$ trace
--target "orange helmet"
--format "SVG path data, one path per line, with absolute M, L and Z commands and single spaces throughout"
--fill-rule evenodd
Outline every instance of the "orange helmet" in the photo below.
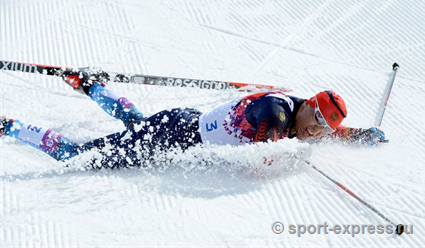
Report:
M 324 91 L 319 93 L 307 100 L 307 102 L 311 107 L 316 108 L 316 102 L 317 100 L 317 105 L 320 111 L 325 119 L 327 123 L 331 128 L 335 130 L 340 124 L 347 115 L 347 111 L 345 103 L 340 95 L 339 95 L 334 92 L 329 90 L 330 91 Z

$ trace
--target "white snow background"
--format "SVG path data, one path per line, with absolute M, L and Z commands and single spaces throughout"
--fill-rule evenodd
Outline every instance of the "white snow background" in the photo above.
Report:
M 309 144 L 291 140 L 234 148 L 228 147 L 204 149 L 195 148 L 186 154 L 173 155 L 176 162 L 158 168 L 117 170 L 81 171 L 78 167 L 66 168 L 40 151 L 7 137 L 0 138 L 1 156 L 1 216 L 0 247 L 318 247 L 425 247 L 425 175 L 424 171 L 425 73 L 425 0 L 368 1 L 296 0 L 239 1 L 217 0 L 71 0 L 0 0 L 0 59 L 5 60 L 75 67 L 96 66 L 109 71 L 268 84 L 292 88 L 294 95 L 306 98 L 322 90 L 331 89 L 343 95 L 348 107 L 348 117 L 344 123 L 349 126 L 369 128 L 373 125 L 386 86 L 391 76 L 391 64 L 398 62 L 400 67 L 381 127 L 391 142 L 375 147 L 370 147 L 328 142 Z M 1 101 L 0 114 L 42 127 L 51 128 L 78 142 L 83 142 L 125 129 L 121 123 L 106 114 L 90 99 L 74 91 L 58 78 L 17 72 L 0 71 Z M 129 98 L 147 116 L 162 110 L 177 107 L 194 107 L 202 111 L 208 111 L 218 104 L 247 94 L 246 92 L 157 87 L 125 84 L 109 84 L 110 88 Z M 414 225 L 413 233 L 400 236 L 385 234 L 305 234 L 300 237 L 288 233 L 288 224 L 319 224 L 338 225 L 387 224 L 384 220 L 311 168 L 292 157 L 306 151 L 309 160 L 375 207 L 394 222 Z M 283 234 L 273 234 L 271 227 L 276 220 L 286 225 Z M 270 167 L 261 163 L 264 156 L 275 159 Z M 204 165 L 202 158 L 208 158 L 211 163 Z M 260 173 L 249 173 L 254 166 Z

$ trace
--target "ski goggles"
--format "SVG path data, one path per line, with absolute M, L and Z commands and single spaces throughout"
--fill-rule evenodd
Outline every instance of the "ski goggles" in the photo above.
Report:
M 318 102 L 316 97 L 315 104 L 314 116 L 315 118 L 316 124 L 323 127 L 323 133 L 327 134 L 331 134 L 332 133 L 336 131 L 330 127 L 327 122 L 320 110 L 319 107 Z

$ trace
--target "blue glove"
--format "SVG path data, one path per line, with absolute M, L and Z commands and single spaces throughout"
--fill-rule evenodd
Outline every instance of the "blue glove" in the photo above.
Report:
M 351 136 L 352 141 L 357 141 L 362 143 L 365 144 L 372 145 L 376 145 L 379 143 L 386 143 L 389 141 L 385 139 L 385 133 L 381 130 L 375 127 L 370 127 L 372 128 L 366 129 L 360 128 L 354 132 Z

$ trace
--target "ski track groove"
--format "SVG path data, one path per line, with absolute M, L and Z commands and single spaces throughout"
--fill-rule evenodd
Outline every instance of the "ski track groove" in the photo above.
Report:
M 137 74 L 149 74 L 149 72 L 146 61 L 144 58 L 144 53 L 140 45 L 132 43 L 127 47 L 129 47 L 131 51 L 136 51 L 133 53 L 129 52 L 130 56 L 130 61 L 136 62 L 131 64 L 135 64 L 129 69 Z M 145 88 L 143 87 L 139 87 L 142 92 Z M 137 54 L 141 54 L 139 56 L 135 55 Z
M 385 207 L 388 206 L 404 206 L 403 202 L 408 201 L 410 206 L 409 210 L 412 212 L 419 212 L 422 210 L 417 207 L 423 206 L 423 202 L 417 202 L 418 198 L 411 196 L 405 197 L 402 202 L 398 199 L 389 198 L 390 202 L 386 199 L 385 203 L 377 203 L 374 201 L 362 196 L 365 195 L 360 193 L 359 196 L 364 199 L 373 206 L 379 209 L 387 216 L 392 220 L 396 222 L 401 222 L 407 224 L 412 224 L 417 225 L 420 223 L 410 218 L 412 217 L 418 220 L 422 220 L 425 216 L 418 216 L 414 214 L 409 213 L 404 210 L 398 209 L 393 208 L 395 207 Z M 390 195 L 391 197 L 392 190 L 387 187 L 386 192 L 381 191 L 385 191 L 385 189 L 381 186 L 375 188 L 382 192 L 372 192 L 371 192 L 373 196 L 380 195 Z M 363 185 L 360 180 L 355 180 L 359 183 L 352 183 L 350 182 L 346 184 L 343 181 L 342 183 L 355 193 L 357 194 L 357 188 L 353 190 L 355 185 Z M 361 206 L 365 209 L 365 213 L 378 221 L 383 221 L 372 213 L 368 213 L 369 210 Z M 359 189 L 358 191 L 366 193 L 370 191 Z M 370 183 L 370 180 L 366 180 L 363 176 L 363 181 L 368 181 L 367 185 Z M 376 183 L 376 185 L 381 185 L 381 183 Z M 359 177 L 349 177 L 352 178 L 350 179 Z M 402 194 L 405 196 L 407 194 Z
M 164 30 L 162 35 L 154 34 L 152 40 L 136 35 L 144 31 L 131 11 L 143 11 L 143 5 L 127 7 L 124 2 L 90 2 L 85 6 L 79 1 L 62 3 L 58 1 L 39 2 L 0 1 L 0 40 L 3 59 L 69 66 L 81 66 L 101 64 L 138 73 L 146 73 L 160 69 L 181 74 L 198 75 L 201 68 L 188 63 L 192 58 L 206 56 L 211 59 L 192 59 L 208 68 L 212 60 L 223 65 L 217 70 L 234 70 L 233 63 L 249 67 L 247 79 L 252 81 L 255 74 L 266 74 L 280 67 L 271 62 L 285 62 L 286 51 L 292 51 L 300 56 L 303 66 L 295 68 L 299 74 L 304 69 L 307 75 L 302 75 L 303 80 L 296 88 L 299 92 L 312 94 L 318 88 L 331 86 L 352 101 L 349 118 L 365 122 L 375 116 L 384 89 L 389 79 L 387 61 L 400 58 L 401 69 L 397 76 L 383 122 L 383 129 L 401 132 L 395 138 L 404 137 L 399 149 L 405 149 L 408 163 L 417 163 L 414 159 L 425 158 L 423 141 L 425 137 L 417 110 L 425 107 L 419 100 L 407 100 L 405 94 L 410 93 L 410 99 L 422 99 L 424 94 L 424 63 L 421 59 L 425 51 L 421 33 L 414 31 L 424 20 L 411 12 L 412 8 L 425 9 L 420 3 L 414 7 L 396 2 L 376 2 L 346 3 L 334 1 L 287 3 L 280 1 L 264 3 L 251 1 L 226 3 L 228 8 L 220 8 L 205 0 L 199 6 L 190 1 L 168 1 L 174 8 L 165 8 L 165 2 L 159 3 L 154 13 L 168 15 L 173 22 L 184 22 L 179 32 Z M 268 183 L 263 188 L 236 196 L 227 195 L 214 199 L 194 198 L 164 193 L 153 186 L 153 182 L 137 184 L 123 183 L 120 178 L 99 177 L 98 200 L 113 204 L 113 199 L 105 200 L 107 191 L 119 191 L 108 195 L 119 200 L 134 199 L 128 203 L 135 209 L 146 209 L 151 214 L 170 215 L 177 212 L 186 222 L 171 222 L 167 225 L 154 224 L 151 232 L 171 233 L 183 228 L 183 237 L 176 237 L 180 243 L 193 238 L 204 239 L 205 244 L 218 244 L 225 240 L 230 247 L 237 240 L 221 233 L 227 231 L 237 233 L 236 224 L 226 225 L 226 219 L 235 218 L 247 231 L 256 220 L 249 212 L 261 211 L 267 221 L 256 222 L 269 227 L 268 220 L 281 221 L 285 224 L 322 224 L 322 218 L 336 224 L 348 224 L 349 220 L 384 221 L 330 182 L 318 175 L 307 177 L 303 174 Z M 325 165 L 325 171 L 375 206 L 391 219 L 415 225 L 417 233 L 421 232 L 419 226 L 425 214 L 421 207 L 425 204 L 419 178 L 412 175 L 414 182 L 376 176 L 363 166 L 359 168 L 336 166 L 324 160 L 318 160 Z M 1 187 L 2 217 L 7 217 L 6 225 L 2 226 L 0 242 L 12 243 L 21 247 L 47 246 L 64 247 L 75 246 L 76 238 L 69 230 L 66 222 L 58 222 L 36 212 L 29 212 L 30 223 L 24 221 L 24 207 L 33 207 L 23 199 L 23 191 L 12 190 L 11 185 L 21 186 L 19 181 Z M 68 112 L 75 112 L 88 101 L 69 93 L 61 93 L 70 90 L 60 79 L 1 71 L 2 105 L 19 104 L 16 98 L 32 108 L 6 110 L 18 116 L 28 116 L 29 120 L 43 117 L 40 123 L 51 123 L 65 119 L 54 116 L 60 107 L 52 106 L 52 110 L 45 111 L 48 104 L 38 99 L 50 99 L 53 104 L 59 104 L 64 97 L 76 99 L 76 107 L 65 106 Z M 172 105 L 185 104 L 183 90 L 174 89 L 180 94 L 178 98 L 169 96 L 167 88 L 154 89 L 139 85 L 110 85 L 134 102 L 146 116 Z M 360 239 L 335 239 L 317 235 L 321 243 L 330 246 L 387 246 L 402 245 L 417 246 L 423 244 L 422 235 L 413 235 L 398 241 L 363 235 Z M 317 245 L 309 235 L 304 240 L 278 237 L 264 242 L 268 245 Z M 46 157 L 38 155 L 14 143 L 2 141 L 2 149 L 31 156 L 36 164 Z M 320 64 L 347 68 L 348 76 L 332 72 L 314 74 L 310 60 Z M 219 32 L 220 42 L 207 40 L 193 41 L 200 37 L 183 37 L 190 33 L 198 31 L 198 27 L 211 34 Z M 199 107 L 209 109 L 227 96 L 217 94 L 216 102 L 208 92 L 198 91 L 204 99 Z M 209 235 L 194 234 L 186 221 L 195 218 Z M 128 224 L 133 220 L 129 214 L 112 211 L 116 218 Z M 247 233 L 243 235 L 254 240 L 270 233 L 258 228 L 259 234 Z M 94 121 L 79 120 L 85 127 L 79 130 L 89 130 L 96 126 Z M 243 59 L 238 60 L 227 55 L 232 46 Z M 393 39 L 394 48 L 378 45 L 389 38 Z M 161 68 L 160 57 L 177 68 Z M 155 43 L 154 39 L 169 39 L 173 44 Z M 371 22 L 385 28 L 367 30 Z M 403 126 L 411 127 L 416 133 L 404 132 Z M 407 27 L 395 34 L 388 32 L 403 26 Z M 100 113 L 94 105 L 87 113 Z M 410 164 L 402 164 L 409 169 L 420 171 Z M 96 236 L 107 229 L 92 230 Z M 384 18 L 388 16 L 400 16 L 401 20 Z M 168 245 L 167 238 L 155 243 Z M 229 46 L 228 50 L 219 48 L 217 44 Z M 15 91 L 19 96 L 3 95 Z M 102 47 L 112 47 L 117 49 L 106 51 Z M 69 125 L 60 125 L 61 129 L 70 129 Z M 330 151 L 330 156 L 336 156 L 338 152 Z M 354 36 L 352 40 L 347 40 L 346 35 Z M 390 139 L 397 134 L 388 132 Z M 390 164 L 389 170 L 399 169 Z M 366 73 L 357 79 L 355 74 Z M 104 11 L 91 13 L 96 8 Z M 369 44 L 368 40 L 374 40 L 376 44 Z M 85 135 L 79 134 L 76 138 L 81 139 Z M 242 202 L 251 207 L 245 209 Z M 237 208 L 247 210 L 239 213 Z M 278 17 L 286 18 L 284 23 Z M 161 103 L 153 104 L 159 98 Z M 365 159 L 355 158 L 363 163 Z M 378 83 L 371 79 L 381 79 Z
M 295 220 L 290 218 L 292 218 L 292 211 L 286 206 L 285 205 L 286 202 L 289 202 L 287 198 L 291 198 L 291 193 L 287 191 L 288 183 L 282 180 L 278 182 L 279 187 L 277 187 L 277 199 L 279 199 L 279 203 L 277 207 L 280 211 L 279 210 L 280 214 L 279 217 L 286 222 L 290 223 L 294 221 Z
M 291 186 L 285 181 L 281 181 L 282 194 L 281 196 L 282 202 L 286 203 L 281 206 L 283 212 L 282 221 L 284 221 L 288 223 L 295 223 L 299 218 L 299 216 L 294 216 L 298 215 L 296 209 L 297 211 L 297 207 L 296 205 L 292 200 L 293 197 L 289 187 Z
M 404 193 L 405 196 L 402 202 L 399 198 L 393 198 L 392 190 L 390 188 L 386 187 L 381 183 L 375 183 L 376 187 L 371 187 L 371 181 L 367 179 L 367 183 L 362 183 L 358 180 L 359 182 L 353 185 L 367 185 L 368 187 L 364 189 L 359 188 L 358 192 L 365 192 L 360 197 L 373 206 L 379 206 L 379 210 L 384 208 L 392 210 L 392 211 L 385 210 L 390 216 L 395 214 L 400 215 L 394 212 L 394 211 L 399 212 L 421 219 L 425 218 L 425 216 L 417 216 L 413 214 L 406 213 L 405 210 L 400 209 L 396 209 L 392 207 L 384 207 L 386 206 L 404 206 L 403 201 L 407 201 L 410 202 L 410 207 L 409 209 L 413 212 L 419 212 L 418 206 L 423 206 L 423 203 L 417 202 L 415 197 Z M 390 196 L 383 199 L 382 197 L 378 203 L 374 199 L 373 195 L 379 195 Z M 374 188 L 374 191 L 368 191 L 367 188 Z M 367 195 L 372 194 L 372 197 L 363 197 Z M 404 219 L 401 215 L 398 219 L 400 220 Z
M 9 30 L 6 25 L 8 17 L 8 12 L 6 11 L 5 2 L 6 1 L 0 1 L 0 16 L 4 16 L 4 20 L 1 20 L 0 23 L 0 50 L 3 54 L 5 51 L 3 51 L 5 48 L 3 44 L 7 43 L 5 39 L 4 41 L 4 37 L 7 37 L 8 34 L 7 33 Z M 9 35 L 8 37 L 10 37 Z
M 378 20 L 381 18 L 379 16 L 373 15 L 368 15 L 365 21 L 369 23 L 371 18 L 374 21 Z M 400 25 L 400 22 L 395 22 L 394 25 L 388 24 L 384 26 L 386 27 L 396 27 Z M 373 67 L 373 65 L 378 65 L 379 68 L 378 61 L 378 60 L 375 56 L 374 58 L 372 59 L 377 61 L 377 63 L 367 63 L 372 65 L 370 66 Z M 354 59 L 353 63 L 354 62 L 360 63 L 365 61 L 365 58 L 362 58 L 362 60 L 356 59 Z M 402 40 L 404 37 L 400 35 L 396 34 L 397 40 Z M 324 32 L 322 33 L 328 36 L 333 35 L 333 33 L 329 32 Z M 348 49 L 338 49 L 335 51 L 345 51 Z M 371 34 L 370 33 L 374 34 L 375 32 L 368 31 L 367 34 Z M 383 59 L 387 60 L 388 60 L 389 55 L 383 58 Z M 406 68 L 406 70 L 408 70 L 414 67 L 408 67 L 410 68 Z M 359 49 L 352 49 L 352 51 L 356 51 Z M 340 46 L 338 46 L 338 44 L 334 44 L 337 45 L 334 47 L 342 47 Z M 358 56 L 354 56 L 354 58 L 358 58 L 360 57 Z M 413 27 L 415 26 L 414 23 L 412 23 Z M 348 43 L 351 45 L 353 45 L 353 43 Z M 375 30 L 373 31 L 378 31 L 379 33 L 379 30 Z M 409 36 L 411 36 L 411 33 L 409 33 Z M 402 7 L 407 7 L 403 5 Z M 392 20 L 390 19 L 389 21 L 391 22 Z M 394 56 L 392 55 L 390 56 L 392 57 Z M 343 47 L 345 47 L 345 46 L 341 46 Z M 369 56 L 369 55 L 370 54 L 366 55 Z M 382 61 L 382 59 L 381 60 L 379 60 L 380 61 Z M 396 14 L 398 13 L 393 13 Z M 341 54 L 344 55 L 346 54 Z
M 343 198 L 338 198 L 337 201 L 343 201 L 339 204 L 335 204 L 338 205 L 345 205 L 349 208 L 350 208 L 351 213 L 356 213 L 359 209 L 363 208 L 363 205 L 359 204 L 356 200 L 352 198 L 349 194 L 333 183 L 325 178 L 321 179 L 327 181 L 326 184 L 329 187 L 331 187 L 332 191 L 338 195 Z M 339 182 L 355 193 L 359 191 L 354 188 L 354 185 L 348 184 L 339 178 L 339 173 L 338 173 L 334 170 L 339 168 L 332 167 L 328 167 L 327 169 L 326 167 L 326 173 L 332 177 L 330 178 L 332 178 L 338 182 Z M 344 214 L 342 211 L 340 216 L 344 216 Z M 333 205 L 329 207 L 336 206 L 334 205 Z M 343 209 L 340 210 L 343 211 Z M 328 208 L 331 209 L 333 208 Z
M 8 214 L 16 214 L 21 209 L 23 205 L 22 201 L 19 196 L 14 195 L 14 194 L 9 186 L 5 185 L 3 185 L 1 198 L 2 200 L 2 211 L 1 213 L 4 217 Z
M 193 19 L 200 23 L 208 23 L 206 16 L 206 15 L 203 14 L 198 7 L 194 5 L 194 2 L 189 2 L 191 3 L 186 2 L 185 7 L 187 7 L 188 12 L 189 14 L 192 18 Z M 204 2 L 203 4 L 205 4 Z
M 302 211 L 305 211 L 304 205 L 300 198 L 299 189 L 298 191 L 297 187 L 301 187 L 303 186 L 299 183 L 297 183 L 293 185 L 288 185 L 290 189 L 290 195 L 292 196 L 294 204 L 294 207 L 292 211 L 295 211 L 297 214 L 296 218 L 297 224 L 300 223 L 308 223 L 309 220 L 306 220 L 309 218 L 304 215 L 301 215 L 301 213 L 305 213 Z
M 259 72 L 270 60 L 278 54 L 281 49 L 282 48 L 286 47 L 288 43 L 290 43 L 292 39 L 298 35 L 298 33 L 302 31 L 305 27 L 309 25 L 312 20 L 317 17 L 317 15 L 321 13 L 328 5 L 332 0 L 327 0 L 326 2 L 319 7 L 317 11 L 310 16 L 298 27 L 296 31 L 295 31 L 282 41 L 277 48 L 276 48 L 269 54 L 267 56 L 257 67 L 251 75 L 252 76 L 253 76 Z
M 316 219 L 321 225 L 323 220 L 324 221 L 331 223 L 333 218 L 336 218 L 336 221 L 343 221 L 337 216 L 343 216 L 345 213 L 338 212 L 342 215 L 334 215 L 335 211 L 340 211 L 334 208 L 335 205 L 342 206 L 347 205 L 347 202 L 343 202 L 340 198 L 336 198 L 334 189 L 329 185 L 327 185 L 325 181 L 319 184 L 321 185 L 316 185 L 316 187 L 309 187 L 316 191 L 327 191 L 326 194 L 322 195 L 322 199 L 319 199 L 317 194 L 310 194 L 314 201 L 320 203 L 315 205 L 315 209 L 319 210 L 320 215 L 316 215 L 316 218 L 321 217 L 325 217 L 325 219 Z M 341 207 L 341 211 L 347 211 L 347 210 Z M 317 175 L 310 178 L 314 179 Z M 316 224 L 315 222 L 310 224 Z
M 268 194 L 261 191 L 256 191 L 254 195 L 256 196 L 255 199 L 259 202 L 260 202 L 261 209 L 265 216 L 270 216 L 270 218 L 274 221 L 281 221 L 277 219 L 279 216 L 276 210 L 275 204 Z M 274 206 L 272 207 L 266 207 L 268 206 Z M 270 224 L 271 226 L 272 222 L 270 222 Z
M 357 173 L 361 173 L 362 177 L 366 177 L 368 181 L 372 179 L 375 183 L 380 183 L 384 184 L 383 180 L 384 181 L 387 183 L 389 183 L 391 182 L 404 187 L 412 187 L 410 186 L 404 182 L 398 182 L 391 179 L 388 179 L 380 177 L 379 180 L 379 181 L 380 182 L 376 181 L 378 178 L 374 175 L 368 172 L 369 171 L 359 170 L 357 167 L 356 169 L 348 167 L 345 167 L 344 170 L 347 169 L 352 171 L 350 172 L 354 174 Z M 413 188 L 408 189 L 408 191 L 413 193 L 418 194 L 425 193 L 422 191 L 416 191 L 419 189 L 415 187 Z M 392 190 L 388 191 L 391 192 L 391 191 Z
M 301 223 L 305 223 L 305 218 L 303 212 L 305 210 L 303 205 L 298 205 L 304 203 L 299 199 L 300 197 L 298 193 L 299 192 L 298 187 L 302 187 L 301 183 L 299 182 L 295 183 L 297 184 L 292 184 L 288 185 L 289 192 L 288 192 L 292 199 L 293 204 L 291 212 L 294 213 L 294 211 L 297 215 L 294 218 L 297 224 Z
M 323 59 L 321 60 L 339 64 L 349 66 L 357 69 L 361 69 L 366 71 L 377 72 L 374 70 L 372 70 L 366 67 L 360 67 L 355 64 L 360 64 L 358 63 L 348 63 L 340 61 L 330 58 L 321 57 L 317 55 L 307 53 L 298 51 L 290 48 L 291 47 L 284 47 L 286 48 L 281 48 L 283 49 L 294 52 L 313 57 Z M 204 27 L 220 32 L 224 33 L 228 35 L 235 36 L 240 38 L 249 40 L 270 45 L 271 45 L 278 48 L 280 47 L 279 45 L 264 41 L 246 37 L 242 35 L 230 32 L 213 27 L 208 26 L 204 26 Z M 406 77 L 399 76 L 399 78 L 402 78 L 417 82 L 423 83 L 423 80 L 420 80 L 416 78 Z M 384 73 L 386 72 L 382 72 L 380 73 Z
M 282 207 L 283 205 L 281 201 L 281 196 L 284 194 L 281 194 L 282 190 L 282 187 L 280 183 L 278 182 L 274 182 L 269 189 L 270 193 L 266 194 L 268 195 L 272 198 L 270 199 L 275 199 L 274 201 L 272 200 L 273 204 L 268 206 L 272 207 L 275 211 L 275 218 L 279 219 L 283 217 L 284 215 L 284 213 Z

